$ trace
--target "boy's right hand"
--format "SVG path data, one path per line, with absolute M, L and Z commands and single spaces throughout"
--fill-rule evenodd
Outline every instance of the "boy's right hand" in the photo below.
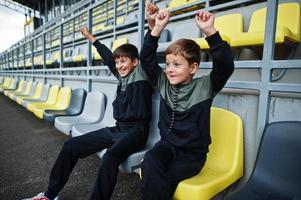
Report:
M 86 27 L 81 27 L 80 29 L 80 33 L 85 37 L 87 38 L 89 34 L 90 35 L 91 35 L 89 31 Z
M 86 27 L 82 27 L 79 29 L 81 34 L 88 39 L 93 43 L 96 39 L 89 31 Z
M 149 0 L 147 0 L 145 6 L 146 20 L 147 18 L 149 29 L 152 30 L 155 24 L 155 20 L 157 13 L 158 15 L 159 9 L 159 8 Z
M 167 10 L 160 10 L 156 17 L 155 21 L 155 25 L 151 33 L 154 36 L 158 36 L 156 37 L 160 36 L 161 33 L 166 26 L 169 20 L 170 16 L 170 12 Z

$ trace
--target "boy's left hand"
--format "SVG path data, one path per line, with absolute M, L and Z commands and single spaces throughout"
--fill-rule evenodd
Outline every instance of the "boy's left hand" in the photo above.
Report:
M 150 31 L 151 30 L 152 30 L 155 24 L 156 15 L 158 14 L 159 10 L 159 8 L 149 0 L 146 1 L 145 10 L 146 16 L 148 23 Z
M 214 26 L 214 22 L 215 18 L 213 14 L 207 11 L 201 10 L 197 15 L 196 13 L 195 20 L 197 25 L 206 36 L 209 36 L 215 33 L 216 31 L 215 27 Z

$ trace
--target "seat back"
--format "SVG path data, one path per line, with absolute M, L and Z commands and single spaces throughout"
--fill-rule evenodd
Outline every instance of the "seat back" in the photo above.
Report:
M 51 85 L 49 92 L 47 100 L 45 103 L 46 104 L 52 105 L 53 104 L 56 102 L 59 91 L 59 86 L 55 85 L 53 85 L 52 87 Z
M 278 29 L 283 27 L 287 27 L 295 36 L 297 41 L 300 41 L 300 7 L 299 3 L 284 3 L 278 5 L 277 23 L 276 27 Z M 260 9 L 255 11 L 252 15 L 250 21 L 248 32 L 262 32 L 265 30 L 266 18 L 266 14 L 267 8 L 262 8 Z
M 14 91 L 12 92 L 21 92 L 23 88 L 25 81 L 23 80 L 21 80 L 18 85 L 18 88 Z
M 36 87 L 35 92 L 32 98 L 39 98 L 41 96 L 43 87 L 43 83 L 39 82 L 41 83 L 38 83 Z
M 114 41 L 112 45 L 112 51 L 113 51 L 118 47 L 124 44 L 127 44 L 128 42 L 128 38 L 122 37 L 124 38 L 119 38 Z
M 149 148 L 153 147 L 156 142 L 160 139 L 160 135 L 158 126 L 159 118 L 160 97 L 160 96 L 159 92 L 155 91 L 152 96 L 152 119 L 150 123 L 149 136 L 146 144 L 146 148 L 151 147 Z
M 230 37 L 234 33 L 242 33 L 243 31 L 243 18 L 241 14 L 237 13 L 233 14 L 231 14 L 218 17 L 216 19 L 214 23 L 215 28 L 218 30 L 219 30 L 220 34 L 223 35 Z
M 47 100 L 51 85 L 47 83 L 48 84 L 43 85 L 42 92 L 39 99 L 41 101 L 46 101 Z
M 25 95 L 29 94 L 30 91 L 32 87 L 33 83 L 32 81 L 29 81 L 26 86 L 26 87 L 25 91 L 20 95 Z
M 68 108 L 68 112 L 71 113 L 76 113 L 80 114 L 82 112 L 84 105 L 85 100 L 87 95 L 87 93 L 84 89 L 80 88 L 74 90 L 72 90 L 72 93 L 69 107 Z
M 301 197 L 301 171 L 300 173 L 301 165 L 301 161 L 300 157 L 301 153 L 301 122 L 276 122 L 268 125 L 265 129 L 262 140 L 260 145 L 256 162 L 250 181 L 252 180 L 263 183 L 267 186 L 266 193 L 271 193 L 275 196 L 284 196 L 290 199 L 297 196 Z
M 8 87 L 12 79 L 10 78 L 5 78 L 5 79 L 2 85 L 0 86 L 3 88 L 4 88 Z
M 204 168 L 220 168 L 222 162 L 223 167 L 230 171 L 235 171 L 235 174 L 231 174 L 237 177 L 241 177 L 243 173 L 243 127 L 241 118 L 237 115 L 229 111 L 220 108 L 212 107 L 211 109 L 210 126 L 210 130 L 212 143 L 209 147 L 209 152 L 207 155 L 207 160 L 205 164 Z
M 199 38 L 201 34 L 200 29 L 196 26 L 194 21 L 190 20 L 190 22 L 186 22 L 182 24 L 179 26 L 175 27 L 172 38 L 172 41 L 175 41 L 179 39 L 186 38 Z M 187 31 L 188 30 L 190 31 Z
M 95 119 L 93 120 L 100 121 L 103 117 L 105 112 L 106 104 L 106 96 L 101 92 L 89 92 L 87 95 L 83 111 L 80 116 L 84 118 L 91 119 Z
M 71 97 L 71 88 L 69 87 L 62 87 L 59 92 L 58 95 L 57 100 L 55 104 L 55 106 L 59 108 L 60 109 L 65 109 L 69 106 Z

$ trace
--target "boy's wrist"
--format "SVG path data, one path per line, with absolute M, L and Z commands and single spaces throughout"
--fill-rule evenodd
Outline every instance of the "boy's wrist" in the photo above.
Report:
M 207 37 L 208 37 L 215 34 L 217 31 L 215 28 L 216 27 L 209 27 L 202 30 L 202 31 L 206 36 Z
M 151 35 L 156 36 L 154 37 L 159 37 L 162 31 L 162 28 L 158 26 L 155 25 L 151 31 Z

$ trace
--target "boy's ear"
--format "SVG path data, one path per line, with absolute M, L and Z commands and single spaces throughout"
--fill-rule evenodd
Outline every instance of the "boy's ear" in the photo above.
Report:
M 138 58 L 136 58 L 132 61 L 134 66 L 136 66 L 140 63 L 139 62 Z
M 190 67 L 191 67 L 191 71 L 190 74 L 192 75 L 196 74 L 197 71 L 199 67 L 199 64 L 195 62 L 193 63 L 192 63 Z

